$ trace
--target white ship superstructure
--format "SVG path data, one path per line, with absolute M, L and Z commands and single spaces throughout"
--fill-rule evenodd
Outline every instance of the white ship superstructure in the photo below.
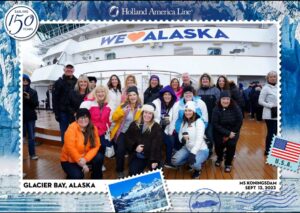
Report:
M 37 32 L 43 44 L 38 46 L 43 57 L 44 65 L 33 72 L 32 79 L 33 84 L 38 91 L 40 99 L 44 98 L 47 86 L 63 75 L 63 62 L 72 61 L 75 65 L 75 75 L 85 74 L 97 77 L 99 84 L 106 84 L 110 74 L 117 74 L 123 83 L 126 75 L 133 74 L 137 77 L 139 90 L 143 91 L 147 88 L 150 74 L 159 74 L 163 85 L 168 85 L 172 77 L 180 77 L 182 73 L 188 72 L 197 86 L 200 75 L 205 72 L 211 74 L 214 79 L 223 74 L 238 83 L 244 83 L 244 85 L 255 80 L 264 82 L 264 76 L 271 70 L 277 70 L 278 60 L 277 25 L 272 23 L 187 23 L 109 23 L 105 24 L 42 24 Z

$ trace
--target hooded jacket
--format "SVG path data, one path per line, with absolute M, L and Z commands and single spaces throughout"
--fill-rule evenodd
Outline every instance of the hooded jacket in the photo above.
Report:
M 159 95 L 159 97 L 153 101 L 153 105 L 154 104 L 156 108 L 154 120 L 159 124 L 160 124 L 162 117 L 162 116 L 167 115 L 169 116 L 170 124 L 165 127 L 164 132 L 168 135 L 172 135 L 174 129 L 171 128 L 171 123 L 175 116 L 175 112 L 177 112 L 177 111 L 174 106 L 176 102 L 177 98 L 175 93 L 173 89 L 169 85 L 160 90 Z M 163 100 L 163 95 L 165 92 L 169 92 L 171 94 L 172 98 L 170 103 L 170 107 L 166 108 L 166 107 Z
M 25 92 L 29 94 L 29 99 L 23 97 L 23 122 L 33 121 L 37 120 L 37 115 L 35 110 L 38 106 L 39 105 L 38 96 L 36 90 L 32 89 L 30 86 L 31 81 L 28 75 L 23 75 L 23 78 L 27 80 L 29 83 L 28 85 L 23 87 L 23 92 Z
M 144 102 L 143 102 L 144 104 L 152 102 L 154 102 L 152 101 L 159 97 L 159 92 L 162 88 L 163 87 L 159 85 L 153 88 L 149 87 L 148 87 L 144 93 Z

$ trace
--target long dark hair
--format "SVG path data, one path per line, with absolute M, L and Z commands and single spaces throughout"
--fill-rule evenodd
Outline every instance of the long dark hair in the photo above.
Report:
M 84 145 L 87 145 L 88 139 L 90 142 L 90 147 L 93 148 L 97 145 L 95 143 L 95 139 L 94 128 L 95 128 L 91 121 L 88 122 L 90 123 L 86 126 L 85 131 L 84 133 L 83 131 L 84 137 Z
M 121 91 L 121 82 L 118 76 L 114 74 L 112 75 L 111 75 L 107 84 L 108 88 L 111 89 L 113 88 L 112 82 L 112 78 L 115 77 L 116 77 L 117 81 L 118 79 L 117 91 L 118 89 L 120 93 Z
M 193 112 L 193 115 L 190 119 L 186 118 L 185 114 L 183 117 L 183 125 L 184 127 L 185 123 L 189 123 L 187 124 L 189 125 L 197 120 L 199 117 L 196 112 Z
M 222 90 L 229 90 L 229 82 L 227 78 L 223 75 L 222 75 L 218 77 L 216 85 L 219 90 L 221 91 Z M 223 78 L 225 82 L 224 88 L 220 88 L 219 86 L 219 82 L 220 78 Z

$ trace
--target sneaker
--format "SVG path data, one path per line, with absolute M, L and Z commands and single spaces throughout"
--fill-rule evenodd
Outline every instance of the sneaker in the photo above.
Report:
M 103 164 L 102 167 L 102 172 L 106 171 L 106 168 Z
M 221 165 L 221 161 L 217 160 L 215 163 L 216 168 L 217 167 L 220 167 Z
M 34 155 L 29 158 L 32 160 L 37 160 L 38 158 L 38 156 L 36 155 Z
M 199 178 L 201 174 L 201 170 L 199 171 L 195 170 L 192 175 L 193 180 L 194 179 L 198 179 Z
M 171 163 L 166 163 L 165 162 L 164 167 L 171 169 L 176 169 L 178 168 Z
M 125 177 L 124 172 L 118 172 L 117 175 L 119 179 L 121 179 Z
M 232 166 L 227 165 L 227 167 L 226 165 L 224 170 L 226 173 L 230 173 L 231 171 Z

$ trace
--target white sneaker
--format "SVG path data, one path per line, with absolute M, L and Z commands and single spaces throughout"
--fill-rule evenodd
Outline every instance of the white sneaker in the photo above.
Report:
M 106 168 L 103 164 L 102 166 L 102 170 L 103 172 L 106 171 Z
M 38 156 L 36 155 L 34 155 L 29 158 L 32 160 L 37 160 L 38 158 Z

